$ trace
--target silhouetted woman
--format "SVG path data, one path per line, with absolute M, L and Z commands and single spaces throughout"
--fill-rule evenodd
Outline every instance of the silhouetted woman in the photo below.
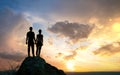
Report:
M 42 30 L 40 28 L 39 30 L 39 34 L 37 34 L 36 39 L 36 56 L 40 56 L 41 50 L 41 48 L 43 44 L 43 35 L 41 34 Z

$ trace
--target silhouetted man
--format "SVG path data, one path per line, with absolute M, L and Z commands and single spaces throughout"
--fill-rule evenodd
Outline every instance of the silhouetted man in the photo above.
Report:
M 36 56 L 40 56 L 41 50 L 41 48 L 43 44 L 43 35 L 41 34 L 42 30 L 40 28 L 39 33 L 36 38 L 36 48 L 37 48 L 36 52 Z
M 32 30 L 34 29 L 31 27 L 28 29 L 31 31 L 27 32 L 26 39 L 26 44 L 28 44 L 28 57 L 30 57 L 30 46 L 32 48 L 32 52 L 33 58 L 35 56 L 34 53 L 34 48 L 35 36 L 34 32 Z

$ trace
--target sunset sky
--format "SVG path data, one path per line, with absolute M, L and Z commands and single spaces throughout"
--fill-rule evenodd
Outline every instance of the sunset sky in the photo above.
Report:
M 27 45 L 25 44 L 25 40 L 26 34 L 29 30 L 29 27 L 32 26 L 34 31 L 36 35 L 37 34 L 39 29 L 42 29 L 42 33 L 44 37 L 44 44 L 42 48 L 41 58 L 42 57 L 43 58 L 49 63 L 56 67 L 65 71 L 74 72 L 78 72 L 99 71 L 120 71 L 120 0 L 0 0 L 0 70 L 2 70 L 9 69 L 11 65 L 17 65 L 21 63 L 26 56 L 27 58 Z

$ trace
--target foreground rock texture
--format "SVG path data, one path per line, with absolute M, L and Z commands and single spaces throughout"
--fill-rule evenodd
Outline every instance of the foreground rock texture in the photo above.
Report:
M 40 57 L 27 57 L 23 62 L 20 67 L 18 71 L 17 70 L 17 75 L 66 75 L 63 71 L 56 68 L 56 67 L 49 65 L 51 64 L 46 63 L 44 59 Z

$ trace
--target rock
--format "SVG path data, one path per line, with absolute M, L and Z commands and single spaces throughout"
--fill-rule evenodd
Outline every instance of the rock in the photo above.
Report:
M 67 75 L 61 70 L 60 70 L 53 66 L 47 63 L 46 63 L 44 59 L 40 57 L 29 57 L 25 58 L 25 59 L 21 65 L 17 72 L 17 75 Z

